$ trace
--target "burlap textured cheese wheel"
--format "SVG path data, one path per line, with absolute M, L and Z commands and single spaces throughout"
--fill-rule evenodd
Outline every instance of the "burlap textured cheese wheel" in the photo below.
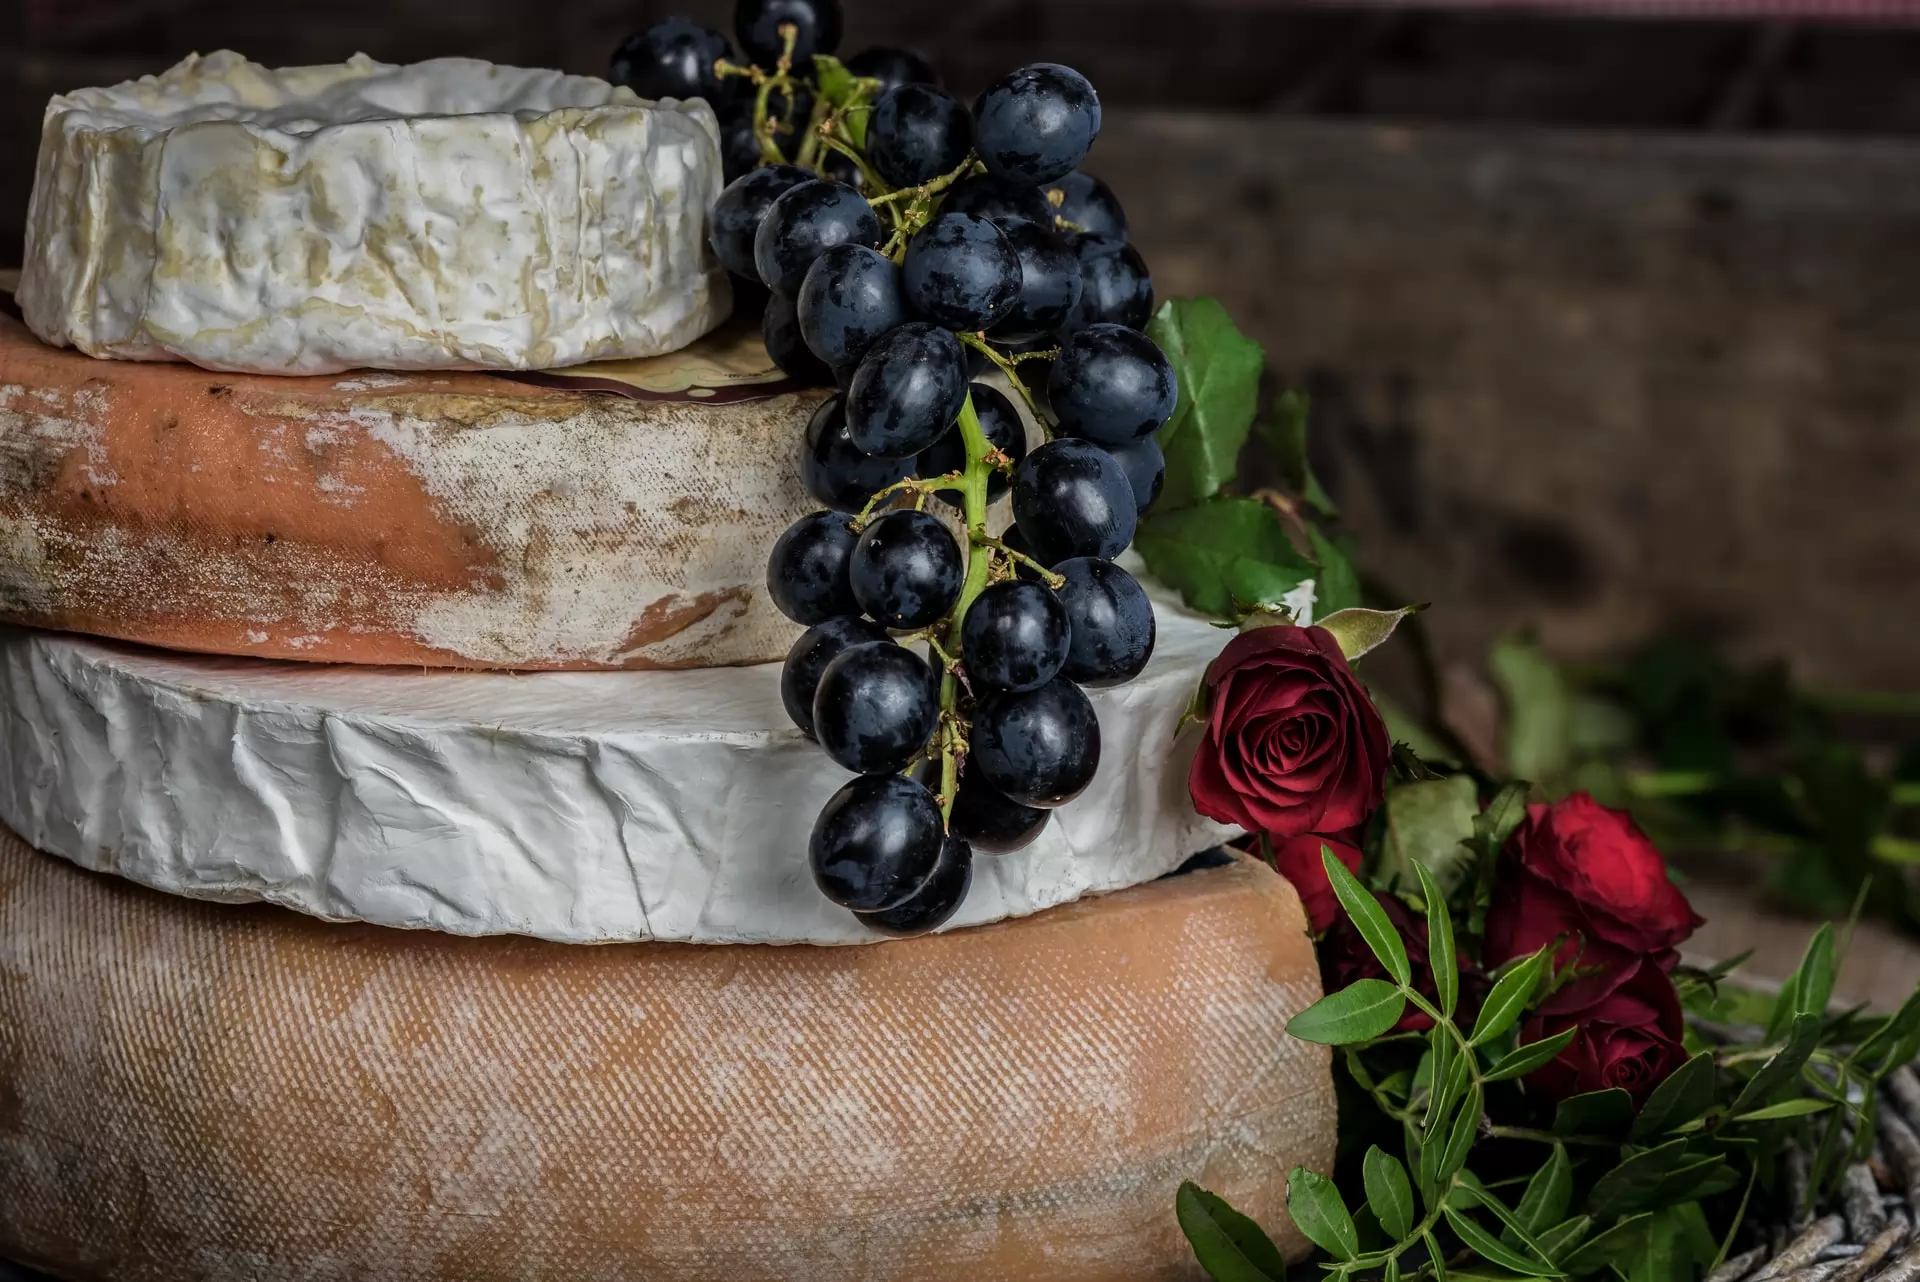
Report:
M 0 618 L 35 626 L 83 632 L 193 652 L 353 663 L 535 669 L 694 667 L 778 660 L 800 631 L 776 611 L 764 590 L 765 554 L 780 532 L 815 505 L 800 486 L 797 459 L 805 424 L 823 395 L 777 379 L 756 337 L 732 327 L 668 358 L 619 364 L 647 383 L 632 395 L 540 386 L 475 372 L 280 378 L 212 373 L 189 366 L 99 360 L 40 344 L 0 299 Z
M 1327 1169 L 1336 1126 L 1326 1051 L 1285 1037 L 1284 1021 L 1319 995 L 1318 975 L 1296 895 L 1279 877 L 1251 862 L 1187 874 L 1002 925 L 861 949 L 653 944 L 584 947 L 323 924 L 268 906 L 216 906 L 163 896 L 41 855 L 0 836 L 0 1253 L 77 1280 L 188 1282 L 377 1279 L 381 1282 L 821 1282 L 959 1278 L 984 1282 L 1198 1279 L 1172 1212 L 1178 1182 L 1194 1177 L 1270 1227 L 1293 1253 L 1303 1245 L 1283 1213 L 1284 1174 L 1294 1162 Z

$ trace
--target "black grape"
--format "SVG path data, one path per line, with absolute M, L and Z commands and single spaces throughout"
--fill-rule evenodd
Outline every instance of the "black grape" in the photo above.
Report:
M 1012 310 L 994 327 L 993 338 L 998 343 L 1027 343 L 1050 333 L 1066 323 L 1078 302 L 1083 286 L 1081 267 L 1071 245 L 1050 225 L 1019 219 L 996 220 L 1014 250 L 1020 266 L 1021 282 Z
M 965 400 L 967 389 L 963 349 L 952 333 L 932 323 L 910 322 L 895 328 L 869 349 L 853 376 L 847 400 L 850 438 L 859 449 L 880 457 L 909 460 L 940 438 L 953 423 Z
M 750 110 L 744 111 L 736 109 L 720 115 L 719 119 L 720 141 L 724 180 L 729 184 L 739 181 L 760 166 L 762 157 L 758 141 L 754 133 Z M 758 283 L 757 272 L 749 271 L 753 279 Z
M 1063 330 L 1073 331 L 1098 323 L 1115 323 L 1143 330 L 1153 315 L 1154 293 L 1151 277 L 1137 249 L 1127 242 L 1105 235 L 1088 234 L 1075 237 L 1074 247 L 1081 266 L 1082 294 Z
M 970 678 L 979 688 L 1020 691 L 1036 689 L 1058 675 L 1067 661 L 1072 633 L 1067 610 L 1043 584 L 1012 580 L 990 585 L 968 607 L 962 627 L 962 659 Z
M 949 329 L 968 332 L 988 328 L 1008 316 L 1018 296 L 1021 282 L 1021 262 L 1003 231 L 993 222 L 968 213 L 942 213 L 909 240 L 902 271 L 908 300 L 919 313 Z
M 1017 464 L 1025 457 L 1027 449 L 1025 424 L 1010 401 L 991 385 L 974 382 L 969 388 L 975 412 L 987 441 Z M 966 464 L 964 436 L 956 424 L 917 457 L 915 475 L 925 480 L 964 470 Z M 998 500 L 1010 487 L 1011 481 L 1006 474 L 996 469 L 988 477 L 987 496 L 990 503 Z M 962 507 L 963 494 L 957 489 L 935 490 L 936 497 L 957 509 Z
M 881 515 L 861 534 L 849 557 L 848 572 L 852 594 L 863 612 L 885 626 L 902 630 L 926 627 L 946 615 L 960 596 L 966 563 L 952 534 L 936 516 L 905 508 Z
M 971 145 L 971 119 L 966 107 L 947 92 L 927 84 L 908 84 L 889 90 L 874 103 L 867 127 L 867 158 L 874 171 L 895 188 L 920 186 L 956 168 L 966 157 Z
M 754 241 L 761 221 L 776 199 L 794 186 L 813 180 L 813 173 L 793 165 L 773 165 L 755 169 L 730 182 L 715 203 L 711 217 L 710 243 L 725 269 L 740 276 L 759 279 L 754 257 Z
M 1098 446 L 1074 438 L 1058 438 L 1037 448 L 1016 468 L 1011 499 L 1017 524 L 1037 559 L 1048 565 L 1075 556 L 1115 557 L 1131 542 L 1137 522 L 1137 509 L 1132 489 L 1120 464 Z
M 982 94 L 974 106 L 976 148 L 989 173 L 1012 181 L 1037 186 L 1060 180 L 1081 163 L 1101 130 L 1101 112 L 1098 97 L 1090 83 L 1073 69 L 1054 63 L 1035 63 L 999 79 Z
M 810 864 L 817 885 L 829 900 L 857 912 L 881 912 L 906 903 L 936 871 L 946 842 L 945 826 L 936 799 L 923 785 L 900 775 L 889 774 L 852 780 L 831 798 L 814 824 L 809 843 Z
M 1055 208 L 1059 217 L 1075 225 L 1081 232 L 1098 234 L 1125 241 L 1129 233 L 1127 218 L 1117 198 L 1104 182 L 1090 174 L 1076 170 L 1050 185 L 1062 194 L 1062 203 Z
M 1140 332 L 1118 324 L 1099 324 L 1077 331 L 1064 342 L 1049 375 L 1048 396 L 1061 433 L 1117 449 L 1149 435 L 1167 422 L 1177 405 L 1178 385 L 1171 364 L 1155 343 Z
M 766 575 L 768 591 L 777 608 L 790 619 L 807 627 L 835 617 L 858 614 L 860 609 L 854 597 L 848 576 L 848 562 L 858 538 L 846 513 L 829 511 L 807 515 L 783 532 L 770 553 Z
M 842 34 L 843 17 L 839 0 L 738 0 L 735 10 L 736 37 L 748 58 L 761 67 L 772 70 L 785 50 L 779 26 L 792 23 L 797 29 L 792 65 L 797 73 L 805 72 L 815 54 L 832 54 L 838 49 Z
M 835 370 L 855 366 L 873 344 L 907 319 L 899 267 L 869 245 L 836 245 L 818 257 L 805 275 L 796 299 L 800 329 L 808 348 Z
M 905 478 L 912 471 L 912 461 L 875 458 L 861 451 L 851 441 L 846 420 L 844 395 L 834 394 L 814 411 L 807 428 L 801 458 L 802 485 L 817 502 L 842 511 L 856 512 L 862 509 L 877 492 Z
M 683 17 L 662 20 L 624 40 L 613 55 L 611 80 L 628 87 L 643 98 L 704 98 L 717 113 L 736 96 L 743 79 L 722 79 L 713 71 L 716 60 L 732 58 L 732 47 L 723 35 Z
M 778 196 L 768 209 L 755 234 L 754 259 L 758 276 L 773 290 L 791 296 L 797 292 L 813 262 L 828 249 L 841 244 L 879 245 L 882 230 L 873 209 L 859 193 L 844 185 L 819 179 L 797 184 Z
M 1164 453 L 1153 435 L 1149 435 L 1129 445 L 1110 451 L 1126 473 L 1134 494 L 1138 512 L 1143 516 L 1159 495 L 1164 485 L 1166 469 Z
M 957 183 L 949 189 L 940 207 L 940 213 L 967 213 L 997 221 L 1014 217 L 1049 225 L 1053 217 L 1052 207 L 1043 192 L 1037 187 L 1009 182 L 989 174 L 980 174 Z
M 1101 732 L 1089 698 L 1072 682 L 1061 676 L 1034 691 L 996 694 L 979 704 L 972 722 L 970 769 L 979 769 L 985 782 L 1016 803 L 1049 810 L 1069 802 L 1091 782 L 1098 768 Z
M 1032 843 L 1045 828 L 1051 817 L 1051 810 L 1025 806 L 1011 800 L 983 781 L 978 770 L 973 768 L 962 773 L 949 817 L 949 830 L 967 841 L 975 850 L 993 854 L 1012 853 Z
M 892 774 L 905 768 L 923 751 L 938 725 L 940 676 L 922 657 L 895 643 L 850 646 L 833 658 L 823 671 L 815 691 L 813 709 L 814 735 L 831 758 L 843 767 L 861 774 Z
M 792 721 L 809 739 L 814 737 L 813 702 L 821 676 L 828 665 L 845 650 L 855 645 L 891 642 L 885 630 L 868 620 L 848 616 L 827 620 L 810 628 L 790 649 L 782 669 L 781 694 L 784 708 Z
M 1054 593 L 1070 618 L 1071 644 L 1062 675 L 1082 685 L 1103 686 L 1126 682 L 1139 674 L 1151 656 L 1156 638 L 1156 622 L 1150 601 L 1136 580 L 1125 570 L 1107 560 L 1085 557 L 1061 561 L 1052 568 L 1066 580 Z
M 919 83 L 938 85 L 940 79 L 936 70 L 928 60 L 913 51 L 887 47 L 873 47 L 853 56 L 845 62 L 848 70 L 857 77 L 878 80 L 882 86 L 881 92 L 904 84 Z
M 899 938 L 914 937 L 932 932 L 950 920 L 962 905 L 970 889 L 973 859 L 970 844 L 954 835 L 948 835 L 944 840 L 938 861 L 924 883 L 905 901 L 891 908 L 875 912 L 858 912 L 854 915 L 865 925 L 880 933 Z
M 810 386 L 829 386 L 834 382 L 832 370 L 807 347 L 801 332 L 795 303 L 783 293 L 775 292 L 769 296 L 762 318 L 763 343 L 776 366 L 796 380 Z

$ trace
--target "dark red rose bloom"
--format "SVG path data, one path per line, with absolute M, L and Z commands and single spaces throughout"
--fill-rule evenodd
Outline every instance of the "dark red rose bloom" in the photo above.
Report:
M 1561 935 L 1566 939 L 1555 957 L 1556 966 L 1576 965 L 1584 973 L 1554 994 L 1543 1008 L 1552 1013 L 1591 1007 L 1632 977 L 1644 961 L 1669 974 L 1677 961 L 1676 948 L 1702 921 L 1668 877 L 1663 856 L 1624 812 L 1604 808 L 1583 791 L 1550 806 L 1535 803 L 1507 843 L 1487 918 L 1484 959 L 1489 968 L 1533 952 Z
M 1572 1027 L 1578 1029 L 1571 1043 L 1553 1060 L 1527 1077 L 1529 1086 L 1552 1100 L 1601 1089 L 1624 1088 L 1640 1101 L 1688 1058 L 1682 1043 L 1683 1017 L 1677 994 L 1667 970 L 1650 959 L 1630 969 L 1606 995 L 1590 1006 L 1576 1010 L 1534 1014 L 1523 1026 L 1521 1044 L 1537 1041 Z
M 1346 914 L 1336 908 L 1339 917 L 1318 945 L 1324 992 L 1333 993 L 1363 978 L 1390 979 L 1386 971 Z M 1416 991 L 1437 1004 L 1438 999 L 1430 967 L 1426 915 L 1414 911 L 1394 895 L 1376 892 L 1374 896 L 1399 934 L 1412 967 Z M 1460 983 L 1455 1015 L 1463 1027 L 1469 1027 L 1490 985 L 1484 973 L 1459 957 Z M 1399 1031 L 1419 1031 L 1432 1027 L 1432 1018 L 1410 1005 L 1395 1027 Z
M 1271 839 L 1268 844 L 1275 869 L 1290 881 L 1298 893 L 1313 933 L 1323 934 L 1343 915 L 1327 875 L 1321 852 L 1323 843 L 1352 872 L 1358 872 L 1364 854 L 1353 842 L 1357 834 L 1347 832 L 1337 837 L 1313 834 Z M 1257 843 L 1252 848 L 1258 853 L 1261 848 Z
M 1385 724 L 1330 633 L 1320 628 L 1275 625 L 1237 634 L 1208 668 L 1208 726 L 1190 772 L 1190 792 L 1197 811 L 1215 820 L 1279 838 L 1350 829 L 1363 823 L 1381 802 L 1390 749 Z

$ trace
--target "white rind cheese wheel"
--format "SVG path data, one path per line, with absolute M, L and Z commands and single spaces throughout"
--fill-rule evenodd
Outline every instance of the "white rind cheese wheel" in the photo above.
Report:
M 215 374 L 188 366 L 99 361 L 38 343 L 19 322 L 0 313 L 0 619 L 199 652 L 370 664 L 524 668 L 679 667 L 774 661 L 800 633 L 764 593 L 766 554 L 783 529 L 816 506 L 801 486 L 797 462 L 806 423 L 824 394 L 800 389 L 773 370 L 757 335 L 730 326 L 678 353 L 648 361 L 601 364 L 560 388 L 476 373 L 378 374 L 298 379 Z
M 53 634 L 0 630 L 0 818 L 42 850 L 176 894 L 236 901 L 264 899 L 320 916 L 470 934 L 518 933 L 577 943 L 655 939 L 715 943 L 870 943 L 877 938 L 813 885 L 806 850 L 813 819 L 850 776 L 790 724 L 779 697 L 780 665 L 675 672 L 492 674 L 368 669 L 175 656 Z M 1089 692 L 1100 721 L 1104 753 L 1095 781 L 1024 851 L 976 858 L 973 886 L 955 927 L 1017 916 L 1155 878 L 1232 833 L 1193 812 L 1186 777 L 1199 729 L 1181 722 L 1224 633 L 1157 593 L 1159 644 L 1146 672 L 1128 685 Z
M 1282 1209 L 1288 1168 L 1330 1169 L 1337 1124 L 1326 1049 L 1287 1038 L 1284 1023 L 1320 994 L 1312 946 L 1293 890 L 1247 860 L 995 927 L 865 949 L 699 948 L 659 944 L 580 949 L 526 940 L 471 940 L 316 923 L 267 907 L 221 908 L 159 895 L 40 856 L 5 835 L 0 855 L 0 1253 L 71 1278 L 137 1282 L 631 1282 L 918 1282 L 1132 1282 L 1201 1278 L 1174 1218 L 1175 1189 L 1190 1177 L 1264 1224 L 1296 1259 L 1306 1247 Z
M 57 96 L 47 108 L 29 218 L 20 304 L 36 334 L 102 358 L 188 361 L 215 370 L 311 375 L 352 369 L 543 369 L 673 351 L 714 327 L 731 305 L 725 275 L 707 243 L 708 212 L 723 186 L 716 119 L 703 100 L 648 102 L 601 80 L 450 58 L 397 68 L 358 55 L 346 64 L 271 70 L 226 51 L 188 59 L 160 76 Z

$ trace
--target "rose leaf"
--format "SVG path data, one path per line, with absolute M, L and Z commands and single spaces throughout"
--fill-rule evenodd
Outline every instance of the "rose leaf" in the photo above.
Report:
M 1358 573 L 1349 550 L 1351 540 L 1330 538 L 1310 521 L 1305 527 L 1312 555 L 1318 566 L 1319 604 L 1330 612 L 1343 612 L 1359 606 L 1361 595 Z M 1346 654 L 1350 662 L 1359 656 Z
M 1387 830 L 1379 875 L 1400 890 L 1409 892 L 1419 889 L 1413 870 L 1418 865 L 1430 871 L 1446 893 L 1456 889 L 1471 871 L 1473 852 L 1466 844 L 1474 835 L 1474 819 L 1480 811 L 1473 777 L 1462 774 L 1394 785 L 1386 794 Z
M 1181 594 L 1189 606 L 1200 613 L 1228 619 L 1239 612 L 1235 607 L 1279 602 L 1315 570 L 1292 546 L 1276 512 L 1265 503 L 1243 498 L 1217 498 L 1195 507 L 1152 514 L 1139 523 L 1135 545 L 1151 573 Z
M 1352 607 L 1336 609 L 1317 620 L 1317 626 L 1324 628 L 1333 635 L 1350 664 L 1375 649 L 1389 638 L 1402 620 L 1426 608 L 1423 604 L 1387 611 Z
M 1254 431 L 1272 454 L 1289 489 L 1321 515 L 1330 517 L 1338 514 L 1336 506 L 1312 470 L 1308 452 L 1310 419 L 1310 400 L 1302 393 L 1287 390 L 1277 398 L 1272 416 L 1256 424 Z
M 1573 700 L 1564 673 L 1529 639 L 1508 638 L 1495 644 L 1489 658 L 1490 673 L 1506 711 L 1505 749 L 1509 773 L 1516 778 L 1547 782 L 1561 776 L 1571 763 Z
M 1260 378 L 1266 355 L 1258 344 L 1241 333 L 1217 299 L 1171 299 L 1158 310 L 1146 331 L 1172 363 L 1178 385 L 1178 401 L 1173 415 L 1156 436 L 1166 459 L 1165 483 L 1157 505 L 1164 512 L 1188 507 L 1217 493 L 1235 474 L 1238 457 L 1252 427 L 1258 405 Z

